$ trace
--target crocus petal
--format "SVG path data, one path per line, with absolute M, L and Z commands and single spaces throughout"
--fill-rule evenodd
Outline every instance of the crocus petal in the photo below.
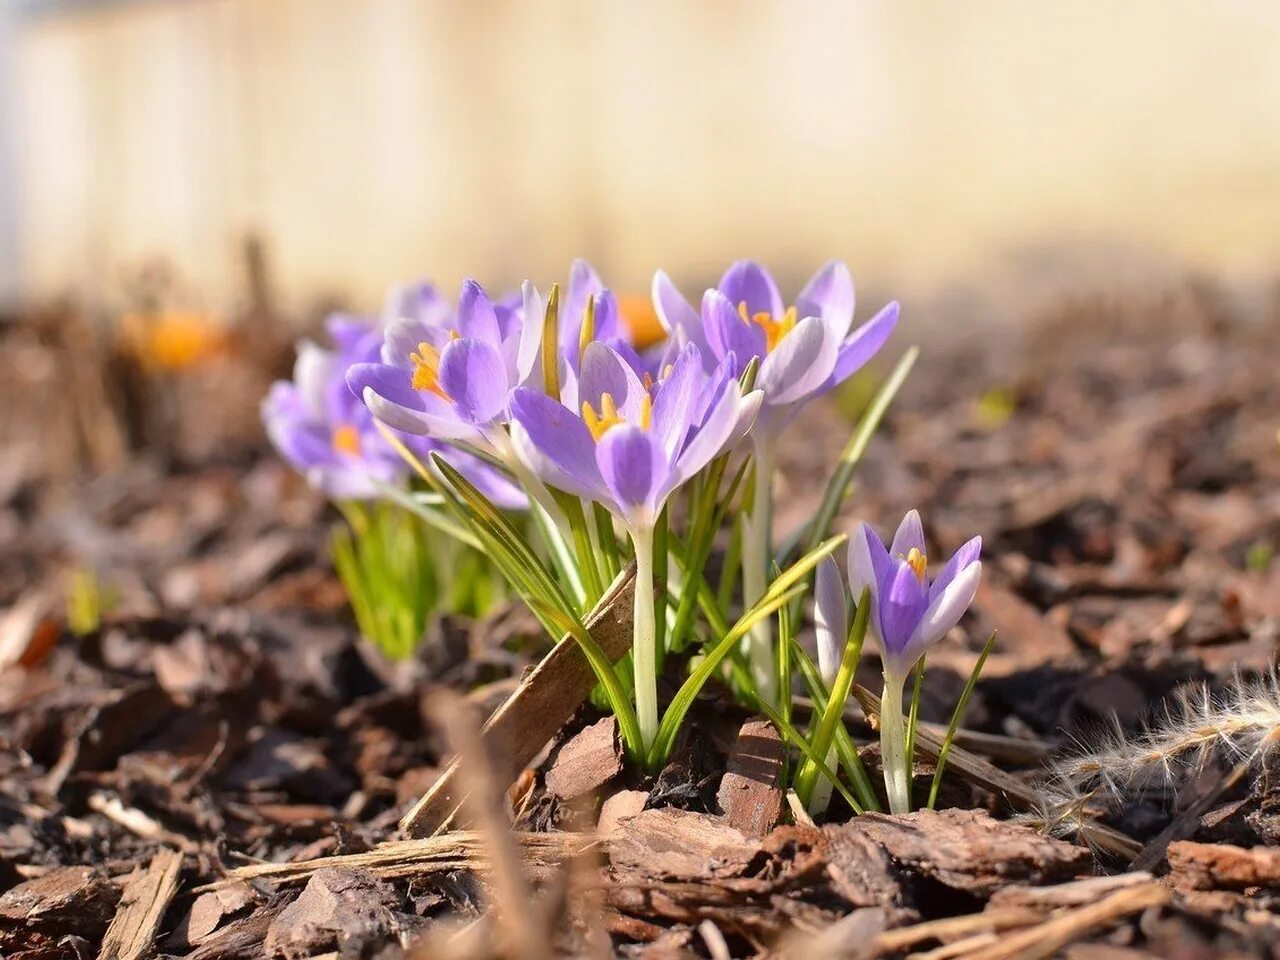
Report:
M 440 296 L 434 285 L 428 282 L 419 282 L 393 288 L 388 295 L 383 312 L 383 321 L 392 322 L 402 319 L 414 320 L 421 324 L 434 327 L 444 327 L 448 325 L 452 308 L 446 299 Z
M 871 599 L 876 601 L 892 569 L 891 559 L 881 539 L 868 524 L 862 522 L 854 532 L 850 540 L 847 564 L 850 588 L 855 600 L 865 588 L 869 588 Z
M 680 293 L 665 271 L 659 270 L 655 273 L 652 285 L 652 300 L 658 319 L 668 334 L 674 338 L 682 338 L 698 347 L 705 364 L 715 362 L 703 329 L 700 315 Z
M 475 280 L 469 279 L 463 282 L 458 304 L 458 323 L 457 328 L 462 337 L 482 341 L 495 346 L 500 340 L 500 336 L 497 318 L 492 302 L 482 286 Z
M 766 339 L 764 331 L 758 324 L 743 320 L 736 306 L 720 290 L 708 290 L 704 296 L 702 304 L 703 327 L 710 350 L 718 361 L 733 353 L 738 363 L 731 372 L 735 377 L 741 373 L 741 369 L 754 357 L 764 357 L 766 350 Z
M 299 397 L 308 412 L 318 418 L 324 418 L 326 387 L 329 381 L 334 355 L 310 340 L 304 340 L 298 344 L 293 373 L 293 381 L 297 389 Z
M 275 448 L 290 464 L 300 471 L 334 460 L 335 454 L 325 425 L 313 418 L 292 382 L 278 381 L 272 385 L 262 406 L 263 419 L 268 437 Z
M 852 278 L 845 263 L 833 260 L 829 262 L 815 274 L 796 299 L 796 307 L 800 316 L 820 316 L 837 339 L 843 339 L 847 334 L 852 323 L 855 309 L 855 292 Z
M 829 685 L 833 683 L 841 661 L 848 634 L 848 606 L 844 587 L 837 564 L 832 557 L 827 556 L 819 563 L 816 573 L 815 596 L 815 629 L 819 671 L 824 681 Z
M 419 350 L 419 345 L 425 342 L 439 348 L 449 341 L 448 332 L 442 327 L 433 327 L 416 318 L 402 318 L 390 322 L 385 329 L 381 355 L 382 363 L 404 367 L 411 366 L 410 356 Z
M 598 341 L 593 341 L 587 345 L 581 360 L 578 399 L 579 403 L 590 403 L 597 413 L 601 413 L 601 398 L 604 393 L 610 394 L 620 414 L 631 423 L 639 423 L 643 399 L 649 394 L 634 369 L 609 346 Z
M 523 308 L 523 320 L 517 354 L 517 373 L 519 385 L 526 386 L 536 389 L 541 388 L 541 367 L 539 363 L 545 310 L 544 302 L 540 294 L 531 282 L 525 280 L 522 286 Z
M 782 317 L 784 310 L 783 302 L 776 284 L 766 269 L 754 261 L 740 260 L 731 265 L 722 278 L 717 288 L 730 300 L 736 310 L 739 304 L 745 303 L 749 314 L 766 313 L 773 318 Z
M 889 304 L 856 330 L 840 345 L 834 367 L 824 389 L 830 389 L 847 379 L 860 369 L 881 350 L 893 332 L 899 317 L 899 305 L 896 301 Z
M 606 342 L 620 338 L 622 328 L 620 317 L 620 312 L 615 295 L 609 290 L 604 290 L 596 297 L 593 319 L 594 328 L 593 332 L 594 338 Z
M 903 656 L 910 658 L 908 665 L 944 636 L 951 628 L 957 624 L 974 599 L 980 583 L 982 562 L 972 562 L 958 573 L 938 596 L 930 600 L 903 649 Z
M 742 415 L 741 408 L 744 404 L 758 410 L 759 399 L 741 398 L 737 382 L 730 382 L 704 420 L 692 434 L 685 448 L 676 461 L 674 470 L 663 493 L 664 497 L 701 470 L 710 461 L 729 448 Z
M 645 431 L 628 423 L 611 428 L 601 439 L 596 448 L 596 460 L 601 474 L 615 502 L 631 520 L 646 519 L 657 510 L 655 505 L 659 490 L 669 476 L 669 465 L 656 439 Z
M 527 509 L 528 499 L 518 485 L 507 474 L 482 458 L 445 445 L 439 445 L 436 451 L 494 504 L 503 509 Z
M 925 553 L 925 542 L 921 519 L 918 511 L 913 509 L 905 515 L 898 528 L 889 550 L 890 556 L 894 558 L 905 558 L 913 547 L 921 553 Z
M 756 384 L 764 391 L 767 405 L 778 406 L 797 402 L 823 385 L 830 375 L 836 359 L 837 345 L 829 337 L 821 319 L 817 317 L 809 317 L 800 321 L 778 344 L 762 362 Z
M 680 353 L 672 367 L 672 372 L 657 388 L 652 411 L 652 429 L 662 446 L 668 460 L 673 461 L 682 448 L 689 429 L 702 379 L 702 361 L 695 346 L 689 344 Z
M 454 402 L 459 417 L 480 426 L 489 424 L 505 413 L 509 389 L 506 366 L 500 353 L 494 345 L 480 340 L 463 338 L 451 342 L 442 352 L 439 367 L 439 381 L 442 388 Z
M 958 573 L 980 558 L 982 543 L 982 536 L 976 536 L 961 546 L 952 556 L 929 588 L 929 598 L 931 603 L 946 589 L 955 578 Z
M 880 638 L 887 658 L 901 658 L 928 605 L 927 597 L 924 587 L 914 570 L 904 562 L 894 561 L 893 570 L 886 583 L 882 584 L 882 590 L 877 606 Z
M 519 387 L 511 396 L 512 438 L 517 452 L 532 471 L 548 484 L 581 497 L 598 500 L 604 496 L 605 488 L 597 465 L 595 444 L 585 424 L 562 404 L 541 392 Z
M 759 390 L 754 390 L 741 398 L 736 413 L 736 421 L 724 446 L 725 450 L 734 447 L 743 440 L 758 422 L 762 408 L 764 397 L 763 392 Z

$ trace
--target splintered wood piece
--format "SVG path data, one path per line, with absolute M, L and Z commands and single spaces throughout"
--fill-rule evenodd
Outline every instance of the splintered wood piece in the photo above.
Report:
M 545 783 L 548 793 L 567 801 L 594 793 L 623 771 L 623 760 L 616 719 L 610 715 L 581 730 L 559 748 L 553 757 L 545 775 Z
M 182 853 L 163 847 L 157 852 L 146 869 L 135 870 L 126 881 L 117 911 L 104 937 L 98 956 L 99 960 L 138 960 L 148 953 L 167 909 L 177 890 Z
M 1156 880 L 1120 890 L 1098 902 L 1066 911 L 1035 926 L 1003 936 L 997 943 L 963 954 L 964 960 L 1039 960 L 1052 956 L 1076 939 L 1122 918 L 1169 902 L 1172 894 Z
M 780 783 L 784 754 L 782 742 L 776 729 L 768 720 L 753 718 L 742 725 L 731 749 L 726 769 L 717 794 L 717 801 L 728 822 L 748 836 L 762 837 L 777 823 L 781 813 L 783 797 Z
M 570 719 L 596 683 L 595 675 L 575 639 L 566 635 L 484 724 L 481 734 L 490 755 L 495 780 L 507 786 Z M 592 638 L 613 662 L 621 658 L 631 646 L 634 568 L 629 568 L 612 586 L 585 621 Z M 456 761 L 450 764 L 428 791 L 403 818 L 399 827 L 406 837 L 422 838 L 436 831 L 454 816 L 462 802 Z
M 487 866 L 485 839 L 476 831 L 458 831 L 421 839 L 393 841 L 364 852 L 329 856 L 294 862 L 273 862 L 252 864 L 229 870 L 225 879 L 196 888 L 192 892 L 201 893 L 244 881 L 264 879 L 280 883 L 290 883 L 307 879 L 320 869 L 328 867 L 365 870 L 379 877 L 406 876 Z M 514 839 L 526 861 L 536 867 L 563 861 L 579 855 L 597 841 L 595 837 L 571 833 L 515 833 Z
M 1271 887 L 1280 886 L 1280 847 L 1268 846 L 1245 848 L 1236 845 L 1203 843 L 1191 841 L 1175 841 L 1168 846 L 1167 856 L 1174 885 L 1181 889 L 1241 889 L 1254 886 Z

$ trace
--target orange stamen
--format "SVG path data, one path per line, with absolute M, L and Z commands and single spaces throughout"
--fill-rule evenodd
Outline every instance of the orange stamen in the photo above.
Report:
M 754 323 L 764 331 L 766 339 L 766 352 L 771 352 L 796 325 L 798 318 L 797 309 L 793 306 L 788 308 L 781 319 L 775 320 L 772 315 L 766 312 L 761 312 L 751 315 L 748 311 L 747 303 L 743 301 L 739 305 L 738 309 L 739 315 L 745 323 Z
M 347 424 L 338 427 L 333 431 L 331 441 L 334 451 L 353 456 L 360 456 L 362 449 L 359 433 L 354 426 Z
M 917 576 L 919 580 L 923 583 L 925 579 L 927 567 L 927 556 L 916 547 L 912 547 L 905 558 L 905 562 L 910 566 Z
M 440 351 L 430 343 L 423 342 L 418 344 L 418 351 L 410 354 L 410 359 L 413 364 L 412 385 L 414 390 L 431 392 L 447 401 L 453 401 L 440 385 L 438 371 L 440 360 Z M 456 339 L 456 330 L 450 335 Z

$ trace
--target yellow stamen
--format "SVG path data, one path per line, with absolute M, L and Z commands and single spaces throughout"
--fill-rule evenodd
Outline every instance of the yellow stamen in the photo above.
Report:
M 652 421 L 652 399 L 650 395 L 646 393 L 641 399 L 640 420 L 640 429 L 647 431 L 650 429 Z
M 916 547 L 912 547 L 909 551 L 905 558 L 905 561 L 912 569 L 922 583 L 925 579 L 927 566 L 927 556 Z
M 627 422 L 619 412 L 611 394 L 607 392 L 600 396 L 600 414 L 596 413 L 589 401 L 582 402 L 582 417 L 594 440 L 598 442 L 611 428 Z M 652 418 L 652 398 L 646 393 L 640 400 L 639 425 L 642 430 L 650 429 Z
M 595 338 L 595 295 L 590 295 L 587 300 L 582 323 L 580 330 L 579 343 L 580 356 L 585 350 L 587 345 Z
M 766 352 L 771 352 L 778 344 L 796 325 L 798 318 L 797 309 L 793 306 L 788 308 L 781 319 L 775 320 L 772 315 L 766 312 L 761 312 L 751 315 L 748 311 L 747 303 L 743 301 L 739 305 L 738 309 L 739 315 L 744 322 L 757 324 L 764 332 L 766 339 Z
M 418 351 L 410 354 L 410 359 L 414 366 L 412 376 L 412 386 L 414 390 L 431 392 L 446 400 L 452 400 L 440 385 L 438 375 L 440 359 L 440 351 L 430 343 L 422 342 L 418 346 Z M 456 331 L 452 334 L 456 339 Z
M 353 456 L 360 456 L 362 448 L 359 433 L 354 426 L 348 424 L 340 426 L 333 431 L 331 439 L 332 446 L 335 451 Z
M 646 391 L 651 391 L 654 386 L 654 380 L 651 374 L 647 371 L 645 371 L 642 376 L 642 384 Z

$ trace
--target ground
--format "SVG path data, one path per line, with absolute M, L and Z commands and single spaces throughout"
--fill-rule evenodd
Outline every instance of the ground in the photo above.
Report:
M 938 337 L 869 451 L 837 529 L 861 519 L 889 528 L 907 507 L 920 507 L 932 542 L 946 552 L 974 533 L 985 536 L 984 583 L 973 612 L 930 658 L 921 715 L 943 724 L 988 632 L 999 638 L 971 701 L 937 812 L 854 817 L 834 803 L 826 824 L 798 822 L 775 784 L 778 761 L 773 729 L 709 690 L 672 764 L 648 780 L 623 763 L 611 723 L 584 705 L 528 760 L 490 743 L 491 762 L 458 771 L 471 829 L 400 841 L 400 820 L 441 776 L 448 738 L 463 744 L 544 652 L 529 615 L 507 606 L 479 623 L 446 617 L 412 662 L 390 665 L 358 638 L 324 553 L 331 512 L 256 440 L 124 462 L 71 479 L 14 447 L 0 476 L 0 663 L 0 955 L 29 958 L 163 955 L 204 957 L 575 955 L 794 955 L 1094 958 L 1280 956 L 1280 799 L 1265 758 L 1218 750 L 1106 808 L 1091 847 L 1061 824 L 1045 836 L 1045 808 L 1062 796 L 1045 777 L 1081 751 L 1105 746 L 1112 724 L 1128 743 L 1166 696 L 1188 682 L 1226 693 L 1234 675 L 1266 675 L 1280 631 L 1280 375 L 1280 322 L 1232 312 L 1201 283 L 1153 297 L 1080 299 L 1008 333 Z M 808 414 L 790 434 L 781 465 L 778 534 L 805 520 L 849 431 L 857 390 Z M 63 601 L 71 569 L 95 569 L 106 615 L 79 633 L 68 628 Z M 877 689 L 875 656 L 866 657 L 858 681 Z M 861 713 L 850 729 L 871 742 Z

